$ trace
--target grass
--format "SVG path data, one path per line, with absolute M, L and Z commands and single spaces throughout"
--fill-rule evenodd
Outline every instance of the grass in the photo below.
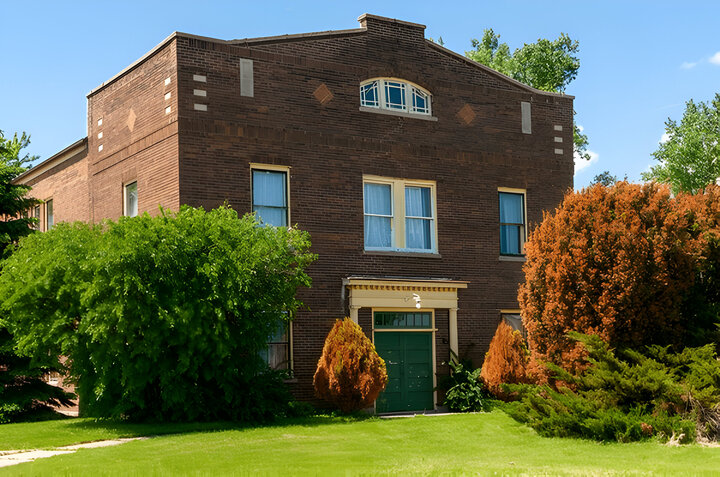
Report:
M 491 413 L 434 417 L 403 418 L 388 420 L 374 418 L 361 420 L 321 417 L 291 420 L 272 426 L 252 428 L 232 428 L 231 424 L 137 425 L 78 420 L 37 423 L 0 426 L 0 449 L 13 447 L 44 446 L 115 437 L 187 431 L 183 434 L 166 435 L 147 440 L 130 442 L 116 447 L 82 450 L 76 453 L 0 469 L 0 475 L 281 475 L 430 475 L 487 474 L 570 475 L 689 475 L 716 474 L 720 468 L 720 448 L 706 448 L 698 446 L 668 447 L 655 442 L 624 444 L 604 444 L 588 441 L 539 437 L 533 430 L 517 423 L 499 410 Z

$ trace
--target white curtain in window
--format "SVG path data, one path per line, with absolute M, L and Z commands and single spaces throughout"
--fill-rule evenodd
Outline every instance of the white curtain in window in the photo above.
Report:
M 420 187 L 405 187 L 405 194 L 406 220 L 406 247 L 410 249 L 422 249 L 426 250 L 432 248 L 432 213 L 431 192 L 430 188 Z
M 500 223 L 509 223 L 520 224 L 524 223 L 523 216 L 523 203 L 521 194 L 507 193 L 499 193 L 500 205 Z
M 253 210 L 265 224 L 275 226 L 287 226 L 287 205 L 286 182 L 286 173 L 277 171 L 265 171 L 253 170 Z
M 392 206 L 392 199 L 391 186 L 387 184 L 380 184 L 366 183 L 364 187 L 365 215 L 365 246 L 375 248 L 388 248 L 392 246 L 391 228 Z

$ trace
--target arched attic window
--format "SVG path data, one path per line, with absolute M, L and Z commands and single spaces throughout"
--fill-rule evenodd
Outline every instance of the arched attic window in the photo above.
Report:
M 426 116 L 431 116 L 431 107 L 432 97 L 429 91 L 405 80 L 394 78 L 374 78 L 361 82 L 360 87 L 360 99 L 362 107 L 373 108 Z

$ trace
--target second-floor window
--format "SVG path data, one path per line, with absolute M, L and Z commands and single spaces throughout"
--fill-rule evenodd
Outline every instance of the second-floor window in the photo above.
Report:
M 499 195 L 500 233 L 500 255 L 523 255 L 526 236 L 525 227 L 525 195 L 523 191 L 512 191 L 500 190 Z
M 360 92 L 361 106 L 371 108 L 383 109 L 421 115 L 431 115 L 431 96 L 429 92 L 418 86 L 403 80 L 391 78 L 378 78 L 365 81 L 360 86 Z
M 364 242 L 366 251 L 399 251 L 433 253 L 437 251 L 436 241 L 435 206 L 435 186 L 434 182 L 416 181 L 367 176 L 364 180 Z
M 252 169 L 252 211 L 256 213 L 258 219 L 264 224 L 274 226 L 288 226 L 288 214 L 287 171 L 283 170 L 272 170 Z
M 124 186 L 124 216 L 134 217 L 138 215 L 138 193 L 137 182 L 133 182 L 128 184 Z

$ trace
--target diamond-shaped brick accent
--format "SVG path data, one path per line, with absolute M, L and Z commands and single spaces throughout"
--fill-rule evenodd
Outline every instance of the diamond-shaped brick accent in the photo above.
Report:
M 334 96 L 327 86 L 325 84 L 321 84 L 321 85 L 317 87 L 313 94 L 314 97 L 323 105 L 327 103 L 332 100 Z
M 131 107 L 126 123 L 127 126 L 131 132 L 133 131 L 136 119 L 136 115 L 133 109 Z
M 457 113 L 458 118 L 461 119 L 464 123 L 469 125 L 474 119 L 476 115 L 471 106 L 466 103 Z

